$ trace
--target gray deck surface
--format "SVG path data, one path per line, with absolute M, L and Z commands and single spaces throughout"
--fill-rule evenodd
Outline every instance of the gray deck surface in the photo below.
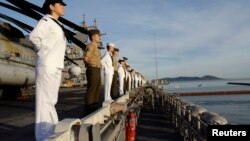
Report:
M 18 100 L 12 101 L 0 100 L 0 112 L 1 110 L 0 119 L 0 140 L 3 141 L 35 141 L 34 134 L 35 108 L 35 104 L 34 99 L 30 100 Z M 86 88 L 61 88 L 60 91 L 58 103 L 56 106 L 57 112 L 58 112 L 59 120 L 61 120 L 65 118 L 82 118 L 83 116 L 83 108 L 84 100 L 83 96 L 86 90 Z
M 161 112 L 157 111 L 149 110 L 142 109 L 138 122 L 137 133 L 137 141 L 183 141 L 183 139 L 177 132 L 171 124 L 169 120 L 166 119 Z
M 31 100 L 20 100 L 10 101 L 0 100 L 0 112 L 1 110 L 0 119 L 0 141 L 35 141 L 34 134 L 35 104 L 34 99 Z M 155 112 L 150 111 L 146 111 L 142 109 L 138 122 L 137 133 L 137 141 L 182 141 L 182 138 L 177 134 L 175 130 L 171 125 L 169 121 L 165 119 L 161 113 L 154 111 Z M 84 95 L 87 88 L 61 88 L 60 91 L 58 103 L 56 107 L 59 117 L 59 121 L 65 118 L 83 118 L 83 113 Z

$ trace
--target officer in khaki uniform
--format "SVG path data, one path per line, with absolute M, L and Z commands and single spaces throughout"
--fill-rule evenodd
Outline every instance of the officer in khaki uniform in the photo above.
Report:
M 85 97 L 85 115 L 89 114 L 98 109 L 99 101 L 99 95 L 101 84 L 101 54 L 99 50 L 98 46 L 101 40 L 100 37 L 100 32 L 98 29 L 94 29 L 89 31 L 89 37 L 91 41 L 92 42 L 88 44 L 85 51 L 84 59 L 83 59 L 85 64 L 87 68 L 86 70 L 87 82 L 87 89 Z
M 134 71 L 135 73 L 134 69 L 131 69 L 131 89 L 134 89 L 135 87 L 135 76 Z
M 118 96 L 118 59 L 117 59 L 119 55 L 119 49 L 117 48 L 115 48 L 113 54 L 113 61 L 114 73 L 112 82 L 111 91 L 111 95 L 112 99 L 116 99 Z

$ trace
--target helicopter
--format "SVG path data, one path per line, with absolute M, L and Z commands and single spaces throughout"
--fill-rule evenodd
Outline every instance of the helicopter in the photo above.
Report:
M 35 83 L 35 73 L 34 73 L 36 53 L 32 48 L 32 47 L 27 44 L 24 43 L 25 37 L 22 33 L 21 31 L 14 27 L 10 24 L 0 21 L 0 31 L 1 29 L 0 38 L 0 86 L 2 97 L 2 98 L 7 99 L 11 99 L 17 97 L 20 93 L 21 95 L 22 89 L 20 88 L 26 88 L 31 85 Z
M 34 51 L 33 46 L 29 41 L 27 36 L 22 33 L 22 31 L 8 23 L 0 20 L 0 30 L 1 28 L 0 38 L 0 95 L 4 99 L 15 99 L 19 96 L 23 94 L 35 85 L 35 69 L 36 51 Z M 61 23 L 68 27 L 65 31 L 67 35 L 66 37 L 68 41 L 68 43 L 65 55 L 65 62 L 64 60 L 65 67 L 63 71 L 62 82 L 62 86 L 65 86 L 65 82 L 77 83 L 78 85 L 82 85 L 86 82 L 85 71 L 85 67 L 82 58 L 86 45 L 88 41 L 88 34 L 89 30 L 96 28 L 97 30 L 96 22 L 94 26 L 81 27 L 63 18 L 59 18 Z M 40 7 L 28 2 L 24 0 L 19 1 L 11 0 L 5 0 L 12 4 L 12 5 L 6 3 L 0 2 L 0 6 L 11 10 L 36 20 L 40 20 L 43 16 L 44 12 Z M 0 13 L 0 19 L 3 19 L 14 24 L 21 29 L 27 31 L 28 33 L 34 29 L 31 26 L 8 16 Z M 99 49 L 103 49 L 102 42 L 99 46 Z

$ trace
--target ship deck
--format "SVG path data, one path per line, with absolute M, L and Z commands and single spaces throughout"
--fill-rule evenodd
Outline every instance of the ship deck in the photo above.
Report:
M 1 110 L 0 119 L 0 139 L 3 141 L 17 141 L 15 140 L 24 141 L 35 141 L 34 134 L 35 109 L 35 102 L 34 98 L 30 99 L 18 100 L 8 101 L 4 100 L 0 100 L 0 112 Z M 59 94 L 58 104 L 56 105 L 57 113 L 58 111 L 59 120 L 61 120 L 65 118 L 82 118 L 83 116 L 83 107 L 84 101 L 83 96 L 86 90 L 86 88 L 61 88 Z
M 24 141 L 35 141 L 34 135 L 35 105 L 35 98 L 30 98 L 32 99 L 16 100 L 12 101 L 0 100 L 0 108 L 1 112 L 0 117 L 0 136 L 1 140 L 8 141 L 17 141 L 15 140 Z M 182 138 L 171 124 L 171 122 L 162 114 L 158 111 L 151 110 L 143 108 L 141 111 L 139 119 L 138 118 L 137 134 L 136 141 L 150 141 L 152 140 L 157 141 L 182 141 Z M 87 88 L 61 88 L 59 94 L 59 98 L 56 107 L 58 114 L 60 120 L 67 118 L 83 118 L 84 104 L 84 94 Z
M 183 141 L 183 139 L 181 135 L 179 135 L 172 124 L 171 123 L 161 112 L 157 110 L 147 109 L 142 109 L 140 115 L 138 122 L 137 133 L 137 141 Z

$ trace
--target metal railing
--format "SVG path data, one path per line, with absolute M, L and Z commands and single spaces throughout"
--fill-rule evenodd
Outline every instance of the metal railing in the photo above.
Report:
M 65 119 L 61 121 L 57 124 L 55 128 L 54 133 L 47 141 L 125 141 L 125 124 L 127 120 L 127 116 L 130 111 L 135 111 L 138 116 L 140 111 L 140 105 L 142 99 L 139 94 L 140 92 L 140 87 L 123 96 L 117 99 L 112 103 L 104 102 L 102 107 L 96 111 L 89 115 L 81 119 Z
M 179 96 L 174 94 L 169 94 L 165 93 L 163 94 L 164 104 L 164 113 L 171 121 L 178 131 L 183 137 L 185 141 L 206 141 L 207 137 L 207 131 L 208 125 L 220 125 L 227 124 L 227 120 L 223 117 L 218 115 L 219 114 L 209 112 L 204 108 L 195 105 L 189 102 L 187 102 L 179 98 Z
M 153 110 L 157 110 L 154 108 L 159 108 L 165 116 L 166 120 L 170 120 L 181 136 L 183 136 L 184 141 L 206 141 L 207 131 L 208 124 L 209 125 L 227 124 L 227 120 L 217 114 L 209 112 L 204 108 L 195 105 L 189 102 L 182 100 L 178 95 L 174 94 L 169 94 L 162 90 L 153 86 L 149 85 L 147 86 L 141 87 L 130 92 L 130 94 L 125 95 L 116 100 L 114 103 L 103 103 L 103 107 L 99 109 L 95 112 L 87 116 L 82 119 L 65 119 L 61 121 L 56 125 L 55 132 L 48 140 L 51 141 L 126 141 L 126 128 L 125 124 L 128 120 L 127 117 L 130 111 L 136 112 L 137 117 L 135 118 L 139 118 L 139 115 L 141 106 L 149 106 Z M 117 109 L 115 106 L 122 107 Z

